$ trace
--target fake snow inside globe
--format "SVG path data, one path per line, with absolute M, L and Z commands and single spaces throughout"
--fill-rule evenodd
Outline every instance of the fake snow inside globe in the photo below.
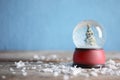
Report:
M 103 48 L 102 48 L 105 42 L 105 38 L 103 29 L 100 24 L 99 25 L 96 21 L 90 20 L 85 20 L 87 21 L 83 21 L 77 25 L 73 31 L 73 41 L 76 46 L 73 57 L 73 65 L 80 67 L 90 68 L 103 67 L 105 63 L 105 56 Z
M 73 32 L 73 41 L 77 48 L 102 48 L 104 44 L 105 40 L 104 32 L 101 26 L 102 25 L 100 25 L 96 22 L 92 20 L 87 20 L 89 21 L 84 21 L 78 24 L 75 28 Z

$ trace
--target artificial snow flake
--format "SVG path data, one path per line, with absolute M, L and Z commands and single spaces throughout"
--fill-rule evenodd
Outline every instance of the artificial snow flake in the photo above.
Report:
M 59 72 L 55 72 L 53 73 L 56 78 L 59 74 Z
M 57 55 L 51 55 L 51 57 L 50 55 L 51 59 L 57 59 Z
M 27 76 L 27 72 L 23 72 L 22 74 L 23 76 Z
M 95 72 L 94 71 L 90 72 L 90 75 L 97 77 L 99 75 Z
M 13 73 L 14 69 L 10 67 L 10 71 L 12 71 Z
M 116 65 L 114 64 L 116 64 L 115 61 L 114 61 L 111 59 L 107 61 L 106 64 Z
M 115 65 L 109 64 L 105 66 L 112 69 L 117 69 L 117 67 Z
M 38 60 L 39 59 L 41 58 L 37 55 L 34 55 L 33 58 Z
M 75 77 L 76 76 L 81 73 L 81 69 L 79 68 L 74 68 L 72 69 L 72 73 Z
M 45 60 L 47 58 L 44 56 L 40 56 L 41 61 L 42 60 Z
M 4 75 L 1 76 L 2 79 L 6 79 L 6 76 Z
M 33 67 L 32 68 L 32 69 L 36 69 L 36 66 L 35 66 Z
M 16 68 L 20 68 L 25 66 L 25 63 L 21 61 L 17 62 L 15 62 Z
M 89 74 L 87 73 L 80 73 L 80 76 L 87 77 L 89 77 Z
M 16 72 L 12 72 L 12 74 L 16 74 Z
M 43 72 L 53 72 L 53 70 L 49 68 L 45 68 L 47 69 L 42 69 Z
M 63 78 L 63 80 L 69 80 L 69 75 L 64 75 Z

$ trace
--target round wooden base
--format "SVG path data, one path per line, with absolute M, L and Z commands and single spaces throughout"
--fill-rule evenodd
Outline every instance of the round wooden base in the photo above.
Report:
M 76 67 L 91 68 L 96 68 L 103 67 L 105 63 L 105 57 L 104 50 L 102 49 L 90 49 L 76 48 L 74 52 L 73 59 L 73 66 L 77 65 L 76 66 Z

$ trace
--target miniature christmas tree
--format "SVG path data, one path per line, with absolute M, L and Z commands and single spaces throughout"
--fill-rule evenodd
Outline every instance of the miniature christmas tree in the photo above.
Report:
M 87 28 L 86 36 L 85 43 L 89 46 L 96 46 L 96 40 L 94 36 L 94 34 L 89 24 L 88 23 Z

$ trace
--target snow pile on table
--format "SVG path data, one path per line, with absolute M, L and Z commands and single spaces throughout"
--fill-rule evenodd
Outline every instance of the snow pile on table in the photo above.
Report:
M 28 71 L 31 70 L 35 71 L 36 73 L 36 71 L 40 73 L 48 73 L 53 74 L 54 77 L 56 77 L 60 75 L 63 75 L 63 79 L 66 80 L 67 80 L 71 77 L 69 76 L 76 76 L 91 77 L 89 76 L 97 77 L 99 74 L 104 75 L 113 75 L 120 76 L 120 63 L 117 63 L 113 60 L 111 59 L 107 61 L 104 68 L 100 67 L 102 68 L 96 68 L 86 69 L 80 68 L 82 67 L 76 68 L 76 66 L 72 67 L 72 62 L 64 62 L 56 63 L 52 62 L 46 63 L 41 61 L 33 62 L 22 62 L 24 61 L 15 62 L 15 66 L 17 66 L 13 69 L 11 66 L 10 69 L 10 73 L 11 71 L 14 76 L 18 71 L 21 72 L 22 75 L 25 76 L 29 75 Z M 39 59 L 41 58 L 42 60 L 47 59 L 44 55 L 44 58 L 43 56 L 39 57 L 36 55 L 35 54 L 34 58 Z M 55 56 L 51 56 L 55 59 L 57 59 L 57 56 L 53 55 Z

